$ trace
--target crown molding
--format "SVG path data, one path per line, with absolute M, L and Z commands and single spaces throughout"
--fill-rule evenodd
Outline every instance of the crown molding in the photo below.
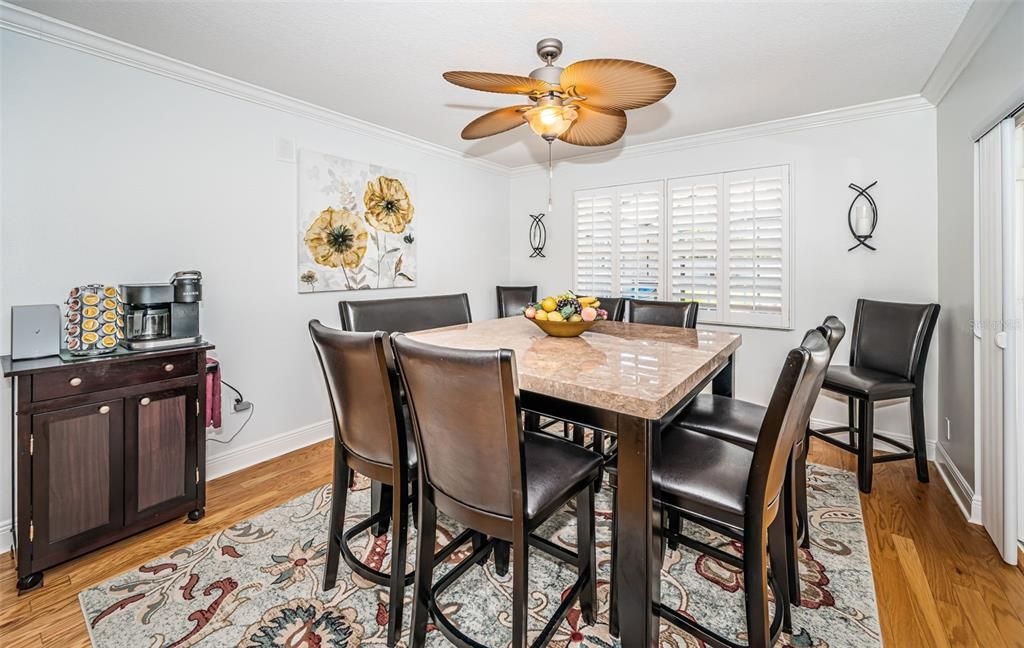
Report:
M 922 89 L 921 94 L 936 105 L 941 101 L 992 31 L 1012 5 L 1014 0 L 975 0 Z
M 65 47 L 221 94 L 293 115 L 310 119 L 351 132 L 373 137 L 384 142 L 407 146 L 422 152 L 463 162 L 491 172 L 507 175 L 509 167 L 424 140 L 395 130 L 338 112 L 166 56 L 0 0 L 0 30 L 5 30 Z
M 757 137 L 762 137 L 902 113 L 934 109 L 934 105 L 921 95 L 907 96 L 748 125 L 668 139 L 645 144 L 629 145 L 621 149 L 599 151 L 555 160 L 555 164 L 569 162 L 612 160 L 623 160 L 706 146 L 740 141 Z M 513 177 L 544 171 L 535 164 L 517 166 L 510 171 Z

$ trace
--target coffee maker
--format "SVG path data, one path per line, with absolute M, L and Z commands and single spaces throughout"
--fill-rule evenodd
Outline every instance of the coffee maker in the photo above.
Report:
M 176 272 L 167 284 L 122 284 L 119 289 L 125 306 L 125 335 L 120 345 L 131 350 L 149 350 L 196 344 L 202 341 L 199 329 L 199 304 L 202 296 L 201 283 L 202 275 L 198 270 Z

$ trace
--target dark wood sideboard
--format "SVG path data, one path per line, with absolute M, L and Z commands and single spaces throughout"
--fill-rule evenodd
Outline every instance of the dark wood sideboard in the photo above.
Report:
M 19 592 L 42 585 L 42 570 L 169 520 L 185 516 L 194 522 L 203 516 L 205 503 L 205 447 L 206 353 L 214 346 L 204 344 L 149 352 L 118 351 L 110 355 L 78 361 L 56 357 L 15 361 L 6 356 L 1 359 L 4 376 L 12 378 L 14 539 Z

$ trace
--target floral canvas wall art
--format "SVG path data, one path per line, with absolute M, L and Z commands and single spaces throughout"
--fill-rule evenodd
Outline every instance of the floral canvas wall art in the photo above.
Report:
M 417 266 L 414 221 L 416 216 L 414 178 L 409 173 L 303 149 L 298 155 L 298 288 L 300 292 L 314 292 L 416 286 Z

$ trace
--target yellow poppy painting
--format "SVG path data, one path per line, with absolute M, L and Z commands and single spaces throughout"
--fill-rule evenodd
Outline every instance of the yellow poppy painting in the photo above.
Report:
M 413 177 L 407 173 L 304 149 L 298 155 L 298 290 L 305 293 L 329 291 L 389 288 L 414 286 L 417 266 L 414 226 L 416 212 Z

